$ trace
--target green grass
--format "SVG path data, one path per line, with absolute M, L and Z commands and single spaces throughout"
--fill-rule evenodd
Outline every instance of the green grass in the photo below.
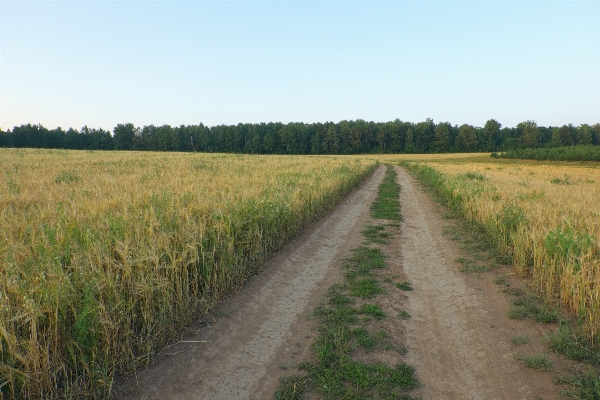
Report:
M 377 305 L 369 304 L 363 304 L 359 312 L 363 314 L 369 315 L 374 317 L 377 319 L 382 319 L 386 317 L 387 316 L 383 310 Z
M 302 376 L 294 375 L 286 376 L 281 378 L 280 382 L 280 386 L 274 396 L 274 400 L 298 400 L 302 399 L 302 392 L 305 386 L 307 381 L 306 377 Z
M 563 392 L 569 397 L 581 400 L 600 400 L 600 377 L 594 375 L 590 373 L 586 374 L 568 378 L 565 383 L 572 385 L 569 389 Z
M 565 322 L 561 322 L 560 328 L 546 336 L 546 340 L 551 350 L 559 354 L 561 354 L 572 360 L 583 362 L 597 366 L 600 366 L 600 355 L 597 348 L 586 339 L 581 332 L 577 332 L 574 328 Z
M 362 232 L 365 237 L 372 243 L 383 244 L 389 244 L 389 239 L 392 235 L 392 233 L 386 231 L 386 225 L 377 225 L 375 226 L 369 226 Z
M 520 335 L 521 336 L 516 336 L 511 338 L 511 342 L 516 345 L 528 344 L 530 341 L 529 337 L 528 336 Z
M 398 220 L 402 220 L 399 201 L 400 185 L 396 181 L 397 174 L 392 166 L 388 166 L 384 179 L 379 188 L 378 196 L 371 206 L 371 213 L 373 217 L 379 219 Z
M 494 280 L 495 285 L 496 284 L 505 287 L 510 287 L 510 284 L 506 277 L 502 276 L 499 277 Z
M 405 364 L 387 365 L 379 363 L 369 364 L 351 357 L 358 347 L 372 352 L 376 348 L 388 348 L 391 344 L 384 342 L 389 335 L 383 331 L 370 332 L 369 318 L 361 320 L 357 317 L 361 314 L 380 320 L 388 317 L 378 304 L 367 303 L 357 306 L 357 298 L 374 297 L 380 292 L 372 288 L 381 288 L 381 283 L 372 275 L 372 270 L 381 267 L 380 263 L 373 260 L 383 260 L 378 251 L 368 251 L 363 247 L 358 247 L 343 265 L 347 270 L 344 284 L 336 284 L 329 289 L 327 302 L 316 309 L 313 315 L 319 322 L 318 335 L 314 343 L 315 361 L 302 363 L 299 368 L 307 373 L 302 376 L 291 376 L 282 381 L 275 398 L 282 400 L 287 393 L 291 399 L 300 398 L 294 388 L 305 388 L 304 383 L 313 390 L 321 394 L 325 399 L 360 398 L 411 398 L 403 392 L 418 386 L 413 369 Z M 362 289 L 356 291 L 357 286 Z
M 540 354 L 539 355 L 523 356 L 515 356 L 517 360 L 521 361 L 526 367 L 531 368 L 537 371 L 550 371 L 554 368 L 552 362 L 548 359 L 546 355 Z
M 407 311 L 403 310 L 398 312 L 398 317 L 404 320 L 409 319 L 411 316 Z
M 470 258 L 464 257 L 460 257 L 454 260 L 461 265 L 461 269 L 460 267 L 461 272 L 470 273 L 478 273 L 490 271 L 490 267 L 486 266 L 487 265 L 476 264 L 474 260 Z
M 375 296 L 380 293 L 386 292 L 378 280 L 374 278 L 369 277 L 352 281 L 350 284 L 351 290 L 351 295 L 365 299 L 369 299 Z
M 342 267 L 346 269 L 345 276 L 352 296 L 359 297 L 365 299 L 371 298 L 380 293 L 384 293 L 385 290 L 379 281 L 373 277 L 372 270 L 385 268 L 385 257 L 380 248 L 372 248 L 361 246 L 355 250 L 352 256 L 346 259 Z
M 406 282 L 400 282 L 395 285 L 397 288 L 403 291 L 412 291 L 413 289 L 410 283 L 405 281 Z
M 540 305 L 540 300 L 536 297 L 528 297 L 523 296 L 513 299 L 513 307 L 508 312 L 509 319 L 515 319 L 520 320 L 530 318 L 541 323 L 550 323 L 558 321 L 558 312 L 554 309 L 547 305 Z

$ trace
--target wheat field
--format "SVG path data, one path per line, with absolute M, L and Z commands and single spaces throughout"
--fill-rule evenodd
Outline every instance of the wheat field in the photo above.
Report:
M 438 191 L 470 221 L 474 221 L 483 226 L 500 247 L 512 254 L 516 271 L 522 276 L 531 278 L 532 286 L 550 302 L 558 302 L 574 312 L 583 322 L 585 332 L 592 341 L 596 341 L 600 329 L 600 166 L 596 163 L 577 163 L 495 162 L 476 155 L 459 160 L 456 156 L 446 159 L 434 159 L 429 162 L 420 161 L 408 164 L 411 169 L 418 170 L 428 166 L 441 174 L 436 184 Z
M 106 397 L 115 378 L 149 362 L 159 349 L 194 318 L 209 310 L 218 298 L 256 272 L 264 260 L 294 236 L 305 225 L 327 211 L 376 167 L 377 161 L 354 157 L 264 156 L 181 153 L 151 153 L 0 149 L 0 324 L 0 391 L 7 398 L 65 398 Z

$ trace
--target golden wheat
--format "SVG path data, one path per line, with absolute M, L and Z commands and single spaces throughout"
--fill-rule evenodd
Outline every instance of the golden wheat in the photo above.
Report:
M 125 374 L 150 360 L 157 350 L 195 317 L 209 309 L 225 290 L 242 283 L 271 253 L 279 248 L 304 225 L 328 209 L 375 167 L 376 161 L 345 157 L 253 156 L 177 153 L 146 153 L 0 149 L 0 294 L 0 388 L 5 396 L 23 398 L 74 398 L 107 396 L 115 374 Z
M 500 244 L 513 252 L 515 267 L 520 274 L 531 276 L 534 287 L 550 301 L 558 300 L 582 318 L 586 332 L 593 341 L 600 332 L 600 200 L 600 167 L 597 163 L 563 164 L 520 162 L 475 162 L 446 160 L 441 162 L 426 162 L 426 164 L 443 174 L 446 179 L 444 185 L 449 197 L 454 198 L 466 217 L 483 225 Z

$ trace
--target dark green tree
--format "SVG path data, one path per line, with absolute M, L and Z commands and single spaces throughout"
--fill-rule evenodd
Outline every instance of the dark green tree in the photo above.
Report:
M 455 149 L 459 152 L 474 152 L 477 148 L 477 137 L 475 129 L 469 125 L 465 124 L 460 127 L 459 132 L 455 140 Z
M 500 130 L 502 126 L 500 123 L 493 119 L 489 119 L 486 123 L 481 132 L 482 143 L 480 148 L 484 151 L 494 151 L 498 149 L 501 142 Z
M 119 124 L 113 129 L 114 135 L 114 144 L 116 150 L 132 150 L 134 138 L 136 134 L 136 129 L 132 123 L 128 123 L 126 124 Z
M 541 133 L 535 121 L 529 120 L 528 121 L 522 122 L 517 125 L 517 130 L 521 133 L 520 138 L 522 147 L 529 148 L 534 148 L 538 147 L 541 143 Z
M 435 131 L 433 146 L 433 151 L 439 153 L 444 153 L 450 151 L 451 143 L 451 127 L 450 123 L 446 122 L 444 123 L 439 123 L 435 128 L 434 133 Z

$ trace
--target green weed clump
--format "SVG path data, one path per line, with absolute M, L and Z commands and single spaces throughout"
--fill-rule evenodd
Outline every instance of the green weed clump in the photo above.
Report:
M 318 335 L 314 345 L 316 361 L 302 363 L 300 369 L 307 372 L 303 377 L 293 376 L 283 379 L 275 398 L 282 398 L 283 393 L 294 395 L 293 388 L 298 386 L 297 382 L 306 382 L 307 387 L 317 391 L 326 399 L 361 398 L 386 398 L 411 399 L 404 392 L 418 386 L 413 368 L 405 364 L 399 364 L 392 366 L 381 363 L 371 364 L 356 360 L 352 356 L 356 349 L 363 348 L 371 351 L 376 347 L 386 348 L 384 341 L 388 335 L 384 331 L 371 332 L 366 325 L 368 321 L 357 317 L 362 314 L 379 320 L 387 317 L 386 313 L 376 304 L 364 303 L 360 306 L 355 306 L 357 300 L 374 297 L 382 291 L 356 290 L 356 283 L 369 281 L 368 288 L 382 288 L 372 272 L 385 266 L 382 251 L 377 248 L 358 247 L 342 266 L 346 269 L 345 284 L 336 284 L 329 289 L 327 304 L 319 306 L 313 314 L 319 321 Z
M 549 371 L 554 368 L 553 363 L 548 359 L 546 355 L 540 354 L 541 355 L 521 356 L 517 356 L 516 358 L 521 361 L 524 365 L 537 371 Z

